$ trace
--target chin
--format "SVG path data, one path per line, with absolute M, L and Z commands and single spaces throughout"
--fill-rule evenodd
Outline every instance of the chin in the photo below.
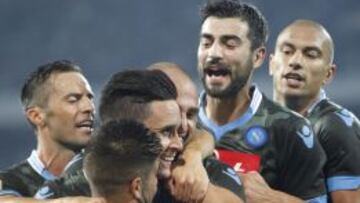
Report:
M 162 170 L 160 169 L 157 175 L 158 179 L 169 179 L 171 176 L 170 168 L 169 170 Z

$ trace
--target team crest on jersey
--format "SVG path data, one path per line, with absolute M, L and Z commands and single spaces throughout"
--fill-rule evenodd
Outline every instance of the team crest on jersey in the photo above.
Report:
M 245 136 L 245 143 L 249 146 L 255 149 L 257 149 L 265 145 L 268 140 L 268 135 L 265 129 L 259 126 L 253 126 L 246 131 Z
M 344 109 L 339 112 L 334 113 L 339 116 L 345 123 L 348 127 L 351 127 L 353 123 L 354 119 L 349 111 L 345 109 Z
M 297 131 L 297 134 L 301 137 L 304 142 L 305 146 L 310 149 L 313 148 L 314 142 L 314 136 L 313 131 L 309 126 L 305 125 L 301 128 L 301 129 Z

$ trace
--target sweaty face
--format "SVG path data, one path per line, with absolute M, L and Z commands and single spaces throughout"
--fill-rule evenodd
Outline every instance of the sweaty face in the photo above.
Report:
M 274 55 L 270 58 L 270 73 L 273 77 L 274 89 L 277 95 L 282 96 L 308 97 L 312 98 L 316 97 L 320 89 L 326 82 L 329 76 L 328 73 L 331 62 L 329 39 L 322 30 L 311 26 L 294 25 L 287 28 L 278 38 Z
M 95 109 L 94 111 L 93 93 L 89 84 L 82 74 L 75 72 L 68 72 L 66 73 L 58 73 L 52 75 L 46 85 L 49 90 L 48 102 L 46 107 L 44 108 L 45 112 L 45 119 L 46 127 L 52 140 L 57 143 L 67 148 L 77 151 L 83 148 L 88 142 L 93 131 L 94 117 Z
M 200 40 L 198 51 L 198 70 L 205 89 L 210 96 L 217 97 L 224 97 L 233 96 L 242 89 L 247 82 L 251 74 L 253 67 L 252 57 L 253 53 L 250 48 L 251 47 L 251 43 L 247 36 L 249 29 L 247 22 L 242 21 L 238 18 L 226 18 L 208 17 L 204 22 L 201 29 Z
M 155 132 L 159 135 L 164 151 L 160 156 L 160 161 L 158 173 L 158 178 L 169 178 L 171 174 L 171 165 L 175 158 L 178 153 L 182 151 L 183 147 L 183 139 L 178 133 L 181 124 L 181 120 L 179 107 L 175 100 L 168 100 L 166 101 L 154 101 L 150 103 L 150 116 L 144 120 L 144 124 L 151 130 Z

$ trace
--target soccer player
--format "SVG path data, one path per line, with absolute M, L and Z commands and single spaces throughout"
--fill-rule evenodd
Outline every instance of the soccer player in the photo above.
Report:
M 267 200 L 277 202 L 300 202 L 304 200 L 326 202 L 326 193 L 322 170 L 325 160 L 324 152 L 317 139 L 313 134 L 312 128 L 309 122 L 300 116 L 274 103 L 265 97 L 256 86 L 251 86 L 251 78 L 255 69 L 259 68 L 262 64 L 265 56 L 265 45 L 267 37 L 267 22 L 260 12 L 253 6 L 233 0 L 208 2 L 202 9 L 202 22 L 198 52 L 198 69 L 205 91 L 200 97 L 200 104 L 199 119 L 203 126 L 213 133 L 216 140 L 216 146 L 219 158 L 232 165 L 239 172 L 258 171 L 261 175 L 254 172 L 245 175 L 243 180 L 247 201 L 257 201 L 257 191 L 250 182 L 255 181 L 262 181 L 261 176 L 271 188 L 265 188 L 269 191 Z
M 37 142 L 37 148 L 33 151 L 28 159 L 21 162 L 0 173 L 0 177 L 2 184 L 0 192 L 0 201 L 34 202 L 32 199 L 22 197 L 32 197 L 45 180 L 55 180 L 63 171 L 66 166 L 71 160 L 76 159 L 75 155 L 87 144 L 93 131 L 94 113 L 93 93 L 89 84 L 78 66 L 68 61 L 54 61 L 54 62 L 40 66 L 37 70 L 31 73 L 24 84 L 21 93 L 21 100 L 26 117 L 29 122 L 35 131 Z
M 161 139 L 154 133 L 150 131 L 142 124 L 132 120 L 114 120 L 103 124 L 92 139 L 86 149 L 84 161 L 84 173 L 85 173 L 90 185 L 92 196 L 99 197 L 103 197 L 108 203 L 151 202 L 157 190 L 157 174 L 159 166 L 159 156 L 162 151 Z
M 160 156 L 160 165 L 158 175 L 161 186 L 155 198 L 154 202 L 169 202 L 175 200 L 165 191 L 167 190 L 165 186 L 171 178 L 171 169 L 176 158 L 183 149 L 183 141 L 185 134 L 183 130 L 179 130 L 181 123 L 180 109 L 176 101 L 177 92 L 175 87 L 171 80 L 162 72 L 157 70 L 147 71 L 126 71 L 115 74 L 106 85 L 102 92 L 99 109 L 101 122 L 105 122 L 115 119 L 133 119 L 143 123 L 151 130 L 161 135 L 162 139 L 168 138 L 168 142 L 161 143 L 167 143 L 164 147 L 165 151 Z M 211 182 L 213 183 L 209 185 L 203 202 L 242 202 L 241 198 L 243 194 L 240 180 L 232 169 L 210 158 L 205 164 L 207 168 Z M 69 192 L 76 195 L 82 194 L 87 195 L 86 187 L 87 185 L 86 180 L 79 184 L 80 180 L 79 176 L 73 177 L 63 179 L 62 184 L 52 183 L 46 187 L 52 188 L 58 196 L 69 195 Z M 179 159 L 177 164 L 181 164 L 184 161 Z M 227 189 L 223 189 L 225 184 Z M 217 193 L 222 193 L 221 197 Z
M 212 154 L 214 149 L 214 139 L 207 131 L 196 128 L 195 127 L 197 123 L 198 103 L 198 94 L 195 85 L 191 79 L 182 69 L 179 65 L 168 62 L 158 62 L 149 66 L 148 69 L 160 70 L 166 74 L 169 77 L 176 87 L 178 94 L 176 100 L 180 108 L 182 124 L 180 129 L 185 135 L 187 142 L 185 143 L 186 149 L 178 158 L 184 160 L 184 164 L 179 165 L 172 170 L 172 181 L 170 181 L 171 185 L 176 184 L 176 186 L 170 187 L 171 193 L 176 197 L 186 202 L 192 200 L 201 199 L 202 192 L 207 190 L 208 182 L 208 178 L 207 173 L 202 165 L 199 165 L 203 159 Z M 178 188 L 188 189 L 188 192 L 184 192 Z M 186 181 L 193 182 L 191 184 L 186 185 Z M 191 128 L 193 132 L 189 132 Z M 202 147 L 202 151 L 198 149 Z
M 291 109 L 301 114 L 309 119 L 314 127 L 315 135 L 317 135 L 327 155 L 327 161 L 324 168 L 328 191 L 330 195 L 332 202 L 360 202 L 360 124 L 358 118 L 348 110 L 331 101 L 326 95 L 322 88 L 334 77 L 336 66 L 334 63 L 334 43 L 330 35 L 324 27 L 316 22 L 308 20 L 296 20 L 282 30 L 278 36 L 274 52 L 270 57 L 269 73 L 273 76 L 274 94 L 274 100 L 282 105 Z

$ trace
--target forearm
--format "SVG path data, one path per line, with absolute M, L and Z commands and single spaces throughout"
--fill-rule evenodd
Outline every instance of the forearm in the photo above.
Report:
M 215 144 L 214 139 L 206 130 L 200 129 L 195 129 L 192 133 L 187 143 L 183 152 L 183 156 L 185 157 L 190 156 L 197 156 L 201 158 L 202 159 L 209 156 L 213 153 Z
M 25 203 L 61 203 L 51 200 L 38 200 L 33 198 L 23 197 L 6 196 L 1 196 L 0 198 L 0 202 L 3 203 L 20 203 L 18 202 Z
M 299 198 L 288 194 L 283 192 L 274 190 L 274 201 L 275 199 L 274 203 L 305 203 L 305 201 Z
M 24 197 L 5 196 L 1 196 L 0 198 L 0 202 L 3 203 L 105 203 L 104 199 L 100 198 L 82 197 L 67 197 L 55 199 L 40 200 L 32 198 Z
M 224 188 L 214 185 L 210 183 L 209 186 L 208 190 L 203 201 L 203 203 L 225 203 L 230 202 L 237 203 L 241 203 L 245 202 L 232 192 Z
M 356 189 L 358 190 L 347 190 L 335 191 L 330 193 L 331 199 L 333 203 L 360 203 L 360 189 Z

